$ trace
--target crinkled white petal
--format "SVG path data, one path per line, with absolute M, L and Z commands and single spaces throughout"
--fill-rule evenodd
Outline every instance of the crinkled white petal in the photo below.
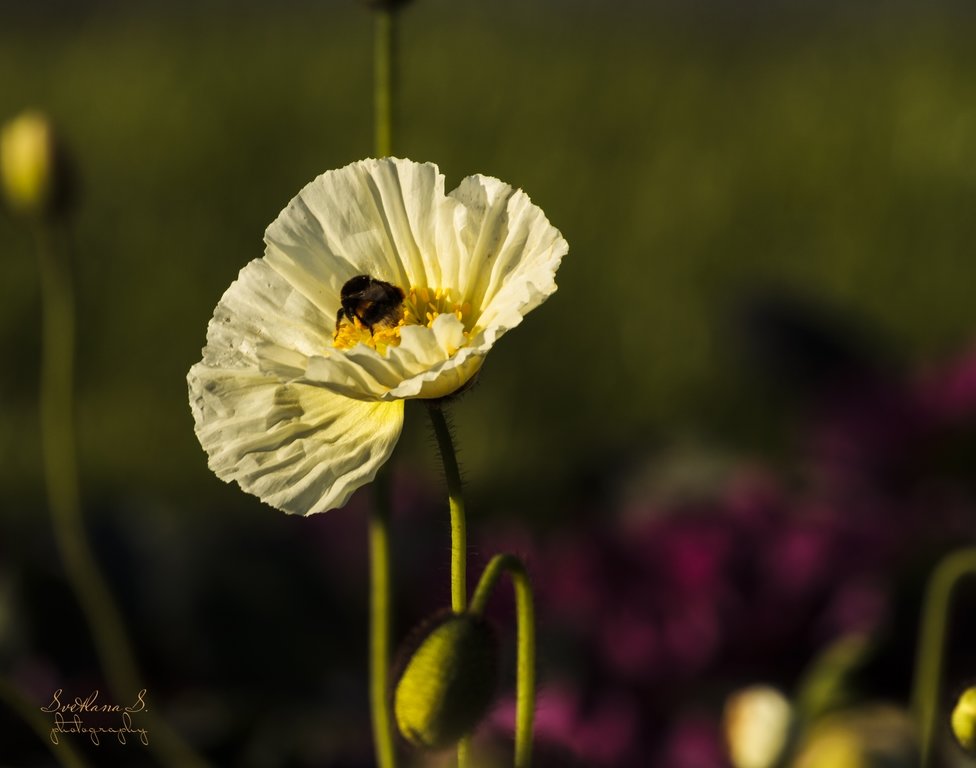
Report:
M 282 381 L 251 369 L 219 368 L 200 362 L 191 369 L 187 378 L 198 440 L 209 455 L 209 466 L 223 481 L 233 481 L 268 504 L 289 513 L 307 515 L 343 506 L 356 489 L 371 481 L 382 464 L 388 459 L 402 430 L 403 402 L 368 402 L 352 400 L 314 385 Z
M 326 172 L 305 186 L 265 231 L 266 261 L 334 321 L 342 285 L 351 278 L 362 273 L 404 287 L 441 287 L 441 257 L 452 250 L 453 235 L 449 210 L 457 204 L 444 196 L 444 181 L 435 164 L 421 164 L 403 159 L 364 160 L 337 170 Z
M 504 332 L 520 323 L 525 314 L 539 305 L 556 290 L 555 274 L 569 245 L 550 223 L 541 209 L 534 205 L 526 194 L 494 178 L 477 175 L 466 178 L 450 195 L 462 204 L 465 219 L 458 229 L 461 269 L 458 277 L 464 299 L 472 304 L 476 328 L 487 330 L 486 340 L 489 346 Z
M 325 315 L 262 259 L 256 259 L 247 264 L 219 301 L 208 327 L 207 344 L 203 351 L 203 362 L 213 367 L 233 369 L 250 368 L 272 372 L 284 379 L 299 377 L 304 373 L 308 358 L 332 346 L 332 340 Z
M 473 376 L 495 341 L 556 290 L 554 275 L 569 246 L 525 193 L 489 176 L 469 176 L 450 194 L 444 194 L 444 179 L 435 165 L 388 158 L 362 161 L 322 175 L 305 187 L 267 230 L 265 261 L 326 317 L 327 331 L 332 334 L 342 285 L 354 275 L 366 274 L 405 288 L 446 288 L 462 303 L 470 303 L 469 340 L 457 334 L 464 329 L 439 319 L 432 329 L 404 327 L 400 346 L 382 355 L 364 346 L 348 350 L 322 349 L 317 356 L 309 356 L 307 378 L 353 398 L 440 397 L 451 393 Z

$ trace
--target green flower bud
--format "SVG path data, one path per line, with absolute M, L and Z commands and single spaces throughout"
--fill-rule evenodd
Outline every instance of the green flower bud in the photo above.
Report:
M 0 185 L 9 207 L 15 214 L 40 217 L 56 215 L 66 210 L 70 195 L 69 175 L 64 155 L 58 143 L 52 126 L 44 115 L 35 111 L 26 111 L 8 122 L 0 131 Z
M 836 712 L 821 719 L 809 727 L 794 759 L 790 764 L 792 768 L 918 768 L 920 763 L 913 721 L 906 711 L 882 704 L 876 704 Z
M 969 753 L 976 755 L 976 686 L 967 689 L 962 693 L 951 715 L 951 728 L 959 744 Z
M 465 613 L 449 615 L 428 633 L 410 658 L 396 687 L 394 698 L 394 714 L 401 733 L 412 745 L 429 748 L 438 748 L 450 745 L 472 731 L 487 712 L 495 693 L 497 674 L 497 642 L 491 627 L 483 618 Z

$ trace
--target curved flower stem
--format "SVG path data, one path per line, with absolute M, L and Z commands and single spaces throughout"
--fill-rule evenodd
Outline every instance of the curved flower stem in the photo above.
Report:
M 52 723 L 47 721 L 35 704 L 27 700 L 15 686 L 5 679 L 0 679 L 0 700 L 4 701 L 10 709 L 15 711 L 27 722 L 38 737 L 47 744 L 56 760 L 65 768 L 90 768 L 90 765 L 75 748 L 68 738 L 59 739 L 59 743 L 55 744 L 51 741 Z
M 74 367 L 75 315 L 66 233 L 41 224 L 35 230 L 39 268 L 42 311 L 42 340 L 40 386 L 41 438 L 45 478 L 55 540 L 69 582 L 75 593 L 89 628 L 100 663 L 109 685 L 121 704 L 133 701 L 143 687 L 121 614 L 89 548 L 82 519 L 74 426 Z M 189 768 L 206 765 L 165 722 L 147 709 L 143 715 L 161 763 Z
M 920 628 L 913 685 L 912 703 L 919 730 L 921 768 L 926 768 L 933 763 L 933 745 L 937 724 L 939 699 L 946 647 L 946 636 L 952 597 L 955 586 L 965 575 L 976 575 L 976 548 L 967 548 L 951 553 L 941 560 L 930 578 L 923 605 L 922 623 Z
M 370 598 L 370 703 L 376 759 L 379 768 L 396 768 L 396 755 L 392 721 L 387 692 L 390 665 L 391 563 L 390 538 L 390 477 L 385 471 L 377 478 L 376 489 L 377 494 L 369 521 Z M 388 8 L 377 7 L 374 20 L 374 98 L 375 151 L 378 157 L 388 156 L 392 152 L 395 40 L 395 12 Z
M 477 615 L 483 613 L 488 600 L 501 574 L 507 571 L 512 580 L 516 598 L 517 646 L 516 729 L 515 736 L 515 768 L 529 768 L 531 761 L 532 743 L 535 702 L 535 627 L 533 594 L 527 571 L 519 558 L 510 554 L 499 554 L 491 560 L 483 573 L 471 601 L 470 612 Z
M 133 694 L 141 688 L 122 620 L 88 545 L 81 515 L 75 450 L 73 384 L 74 350 L 74 302 L 70 276 L 66 258 L 57 258 L 53 232 L 42 226 L 36 230 L 42 306 L 42 350 L 40 384 L 40 412 L 42 447 L 46 484 L 56 541 L 69 581 L 75 592 L 93 635 L 95 645 L 112 689 L 119 695 Z

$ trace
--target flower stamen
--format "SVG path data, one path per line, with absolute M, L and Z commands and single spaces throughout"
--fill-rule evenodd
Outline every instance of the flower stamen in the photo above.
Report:
M 382 355 L 386 354 L 387 350 L 400 344 L 400 329 L 406 325 L 419 325 L 430 328 L 441 314 L 452 314 L 462 323 L 465 342 L 469 341 L 472 325 L 472 310 L 470 302 L 463 302 L 455 298 L 452 291 L 442 288 L 412 287 L 405 292 L 399 319 L 373 325 L 372 331 L 357 317 L 342 317 L 336 330 L 333 344 L 336 349 L 350 349 L 360 343 L 374 349 Z

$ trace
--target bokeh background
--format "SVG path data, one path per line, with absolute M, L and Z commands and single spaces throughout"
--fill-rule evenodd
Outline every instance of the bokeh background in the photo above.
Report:
M 476 386 L 452 407 L 468 490 L 472 575 L 500 547 L 525 554 L 540 588 L 543 758 L 553 765 L 724 766 L 718 722 L 726 693 L 758 679 L 792 690 L 819 651 L 851 630 L 868 631 L 878 642 L 857 691 L 866 700 L 907 701 L 920 592 L 929 568 L 949 548 L 972 543 L 976 529 L 976 333 L 972 297 L 976 232 L 976 13 L 968 3 L 491 0 L 416 0 L 402 15 L 396 154 L 438 163 L 451 188 L 469 173 L 488 173 L 525 189 L 570 242 L 556 295 L 494 350 Z M 34 106 L 51 114 L 74 158 L 81 193 L 73 228 L 78 313 L 78 431 L 85 513 L 95 548 L 122 605 L 155 702 L 217 766 L 371 765 L 366 694 L 366 489 L 345 509 L 309 520 L 285 517 L 212 476 L 193 433 L 184 374 L 198 358 L 215 303 L 243 265 L 263 252 L 263 229 L 311 177 L 372 154 L 371 13 L 353 1 L 47 2 L 0 4 L 0 119 Z M 90 640 L 55 553 L 43 489 L 37 419 L 39 296 L 31 239 L 19 221 L 0 217 L 0 659 L 5 673 L 41 704 L 52 689 L 100 686 Z M 412 411 L 394 459 L 397 637 L 449 600 L 446 502 L 435 451 L 420 407 Z M 50 753 L 16 717 L 0 712 L 0 761 L 13 766 L 49 765 Z M 953 641 L 952 679 L 976 676 L 976 626 L 959 621 Z M 505 702 L 482 732 L 485 753 L 506 748 Z M 496 605 L 502 636 L 511 638 L 510 606 Z M 134 766 L 144 759 L 132 746 L 120 754 Z

